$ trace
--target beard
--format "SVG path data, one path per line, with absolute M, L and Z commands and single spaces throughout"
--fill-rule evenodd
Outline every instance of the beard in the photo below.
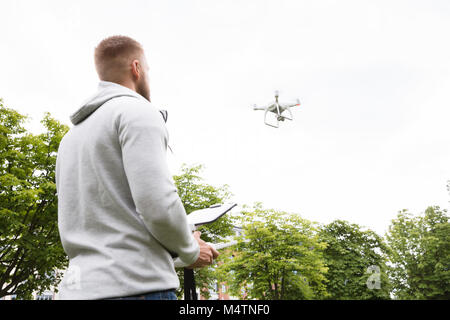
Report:
M 142 96 L 150 102 L 151 102 L 150 95 L 150 90 L 149 83 L 147 79 L 147 75 L 145 75 L 141 78 L 142 80 L 137 84 L 136 91 L 136 92 Z

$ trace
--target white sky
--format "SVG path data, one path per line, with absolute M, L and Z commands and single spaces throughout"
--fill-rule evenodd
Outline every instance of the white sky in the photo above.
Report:
M 382 234 L 400 209 L 406 208 L 417 214 L 434 204 L 448 209 L 450 197 L 445 187 L 450 175 L 450 5 L 449 1 L 378 0 L 300 1 L 263 0 L 95 1 L 33 1 L 1 0 L 0 5 L 0 95 L 7 105 L 33 117 L 29 126 L 34 132 L 41 130 L 39 122 L 46 110 L 63 123 L 70 124 L 69 117 L 89 95 L 96 91 L 98 81 L 93 62 L 93 48 L 105 37 L 116 34 L 131 36 L 143 44 L 151 68 L 150 81 L 152 102 L 159 108 L 169 110 L 168 130 L 175 155 L 167 154 L 174 175 L 182 163 L 206 165 L 203 175 L 208 183 L 218 186 L 228 183 L 239 205 L 262 201 L 265 207 L 300 213 L 304 218 L 326 223 L 339 218 L 366 226 Z M 280 101 L 294 101 L 299 97 L 303 106 L 293 111 L 294 120 L 276 129 L 263 125 L 263 111 L 253 111 L 252 104 L 262 105 L 271 101 L 277 88 L 280 92 Z

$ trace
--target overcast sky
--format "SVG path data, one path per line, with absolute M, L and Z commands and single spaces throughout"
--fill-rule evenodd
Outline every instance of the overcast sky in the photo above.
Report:
M 284 1 L 280 0 L 78 1 L 35 1 L 1 0 L 0 5 L 0 94 L 6 105 L 32 117 L 28 127 L 35 132 L 42 130 L 38 122 L 46 110 L 63 123 L 70 124 L 69 117 L 87 97 L 96 91 L 98 82 L 93 61 L 94 47 L 105 37 L 118 34 L 131 36 L 143 44 L 150 66 L 151 99 L 153 104 L 169 111 L 168 127 L 173 154 L 167 153 L 172 174 L 177 174 L 182 163 L 203 164 L 205 181 L 216 186 L 228 184 L 239 205 L 262 201 L 265 207 L 299 213 L 304 218 L 325 223 L 338 219 L 344 219 L 370 228 L 382 234 L 400 209 L 408 209 L 418 215 L 430 204 L 448 208 L 450 198 L 445 184 L 450 177 L 450 4 L 449 0 L 394 0 Z M 253 111 L 252 104 L 264 105 L 273 100 L 274 90 L 280 90 L 280 101 L 294 101 L 298 97 L 303 105 L 293 110 L 294 121 L 282 123 L 278 130 L 264 125 L 262 111 Z

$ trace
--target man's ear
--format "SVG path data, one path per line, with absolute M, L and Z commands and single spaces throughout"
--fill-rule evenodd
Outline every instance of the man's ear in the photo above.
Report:
M 141 66 L 139 60 L 136 59 L 132 61 L 131 68 L 132 73 L 134 78 L 138 79 L 139 78 L 142 76 L 142 71 Z

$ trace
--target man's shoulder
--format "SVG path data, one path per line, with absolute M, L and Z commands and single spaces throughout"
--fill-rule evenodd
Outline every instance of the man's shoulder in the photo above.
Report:
M 148 100 L 134 96 L 128 95 L 124 95 L 122 96 L 118 96 L 113 98 L 107 102 L 106 102 L 109 106 L 113 106 L 120 109 L 121 108 L 137 108 L 135 109 L 150 107 L 154 107 L 153 106 Z
M 111 99 L 107 102 L 110 109 L 115 111 L 119 115 L 123 114 L 126 115 L 140 114 L 144 116 L 148 114 L 157 113 L 158 111 L 156 107 L 150 102 L 146 100 L 131 96 L 122 96 Z
M 155 124 L 159 124 L 163 125 L 163 119 L 158 109 L 150 102 L 144 99 L 140 99 L 135 97 L 127 96 L 123 96 L 112 99 L 108 107 L 112 109 L 115 115 L 116 120 L 120 123 L 125 122 L 145 122 Z

